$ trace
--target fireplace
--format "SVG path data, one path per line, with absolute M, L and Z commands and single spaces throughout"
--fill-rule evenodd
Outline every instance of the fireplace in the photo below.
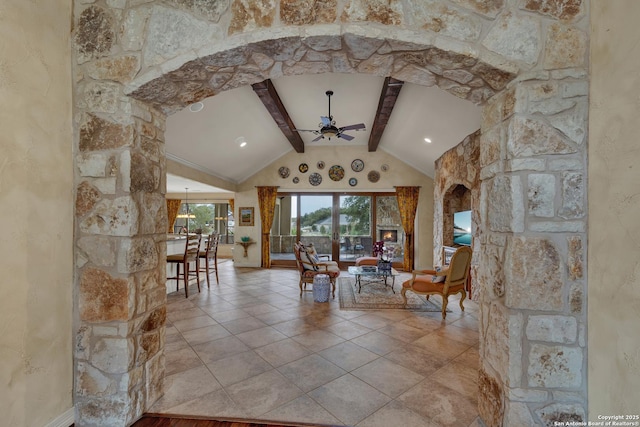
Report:
M 379 230 L 379 238 L 381 241 L 388 242 L 397 242 L 398 235 L 398 231 L 396 230 L 386 230 L 383 229 Z

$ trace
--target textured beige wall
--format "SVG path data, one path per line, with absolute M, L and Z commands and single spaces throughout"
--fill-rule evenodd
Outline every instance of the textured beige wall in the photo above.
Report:
M 71 1 L 28 1 L 0 0 L 0 124 L 0 222 L 2 229 L 0 240 L 0 269 L 2 273 L 0 298 L 0 424 L 10 426 L 43 426 L 72 407 L 72 286 L 73 193 L 71 110 L 71 80 L 69 39 L 71 16 Z
M 260 219 L 255 186 L 275 185 L 279 187 L 279 191 L 319 192 L 352 191 L 395 191 L 393 186 L 421 186 L 418 210 L 418 220 L 416 226 L 416 268 L 432 267 L 433 239 L 433 179 L 422 173 L 381 149 L 371 153 L 363 146 L 336 145 L 329 147 L 305 147 L 305 153 L 300 154 L 292 151 L 264 168 L 238 186 L 235 202 L 236 215 L 239 207 L 254 206 L 256 214 L 255 227 L 236 227 L 236 236 L 250 236 L 253 240 L 260 241 Z M 260 252 L 259 245 L 249 250 L 248 258 L 238 257 L 238 250 L 234 251 L 237 266 L 260 266 Z M 345 177 L 340 181 L 332 181 L 328 176 L 328 170 L 333 165 L 341 165 L 345 171 Z M 309 175 L 314 172 L 320 172 L 324 181 L 318 186 L 310 186 Z M 355 159 L 362 159 L 366 167 L 360 172 L 352 172 L 350 164 Z M 369 182 L 366 175 L 373 170 L 380 172 L 380 180 L 376 183 Z M 290 168 L 290 176 L 283 180 L 278 174 L 278 169 L 283 166 Z M 301 174 L 297 167 L 302 163 L 309 165 L 309 171 Z M 349 187 L 348 180 L 353 177 L 359 181 L 356 187 Z M 318 161 L 325 161 L 325 168 L 321 171 L 316 166 Z M 388 171 L 382 172 L 380 167 L 384 164 L 389 165 Z M 293 184 L 292 179 L 297 176 L 301 181 L 297 184 Z
M 640 91 L 640 36 L 637 19 L 640 14 L 640 3 L 636 0 L 618 0 L 614 1 L 592 1 L 590 132 L 589 145 L 589 236 L 588 273 L 589 405 L 590 419 L 596 420 L 598 415 L 625 414 L 638 414 L 640 409 L 640 257 L 640 152 L 638 119 L 640 115 L 639 95 Z

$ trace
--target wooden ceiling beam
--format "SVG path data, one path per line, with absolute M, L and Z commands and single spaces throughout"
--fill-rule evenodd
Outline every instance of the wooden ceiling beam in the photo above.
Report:
M 378 106 L 368 142 L 368 152 L 375 152 L 377 149 L 400 92 L 404 82 L 390 77 L 386 77 L 382 88 Z
M 304 143 L 290 117 L 270 79 L 267 79 L 258 83 L 252 84 L 252 88 L 267 109 L 267 110 L 297 153 L 304 153 Z

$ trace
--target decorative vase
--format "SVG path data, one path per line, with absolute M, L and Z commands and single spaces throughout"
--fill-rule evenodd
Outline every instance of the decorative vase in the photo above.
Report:
M 315 274 L 313 282 L 313 297 L 315 302 L 328 302 L 330 294 L 330 279 L 329 275 L 323 274 Z
M 391 262 L 383 259 L 379 259 L 377 263 L 378 272 L 383 274 L 391 272 L 392 264 Z

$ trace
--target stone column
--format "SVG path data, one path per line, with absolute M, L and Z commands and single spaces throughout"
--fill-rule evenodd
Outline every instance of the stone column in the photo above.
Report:
M 77 426 L 125 425 L 139 417 L 159 396 L 164 370 L 163 347 L 166 297 L 164 260 L 166 256 L 166 207 L 164 199 L 164 166 L 163 143 L 155 138 L 162 133 L 164 116 L 154 114 L 130 102 L 123 104 L 135 111 L 123 124 L 112 121 L 113 116 L 87 112 L 80 126 L 79 151 L 77 155 L 76 234 L 76 261 L 77 267 L 75 367 L 76 371 L 75 396 Z
M 482 132 L 481 155 L 481 218 L 483 233 L 481 239 L 480 282 L 484 288 L 481 293 L 480 350 L 481 354 L 479 412 L 487 426 L 553 424 L 554 421 L 586 421 L 586 282 L 583 271 L 586 222 L 585 152 L 588 84 L 586 69 L 573 69 L 537 72 L 534 78 L 519 81 L 491 101 L 486 108 Z
M 160 396 L 164 371 L 163 353 L 166 310 L 165 276 L 166 234 L 164 115 L 123 94 L 123 83 L 132 77 L 140 67 L 138 57 L 123 55 L 103 58 L 112 51 L 115 37 L 114 22 L 103 9 L 89 5 L 77 18 L 75 38 L 75 122 L 76 239 L 75 346 L 75 426 L 128 425 L 141 415 Z

